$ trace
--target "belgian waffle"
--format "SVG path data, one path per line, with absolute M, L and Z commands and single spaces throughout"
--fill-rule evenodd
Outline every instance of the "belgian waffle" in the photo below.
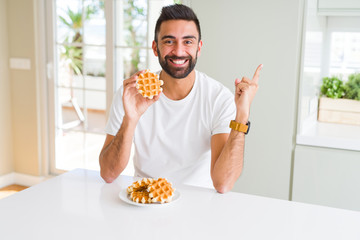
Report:
M 171 201 L 173 196 L 174 190 L 172 187 L 172 184 L 168 182 L 165 178 L 159 178 L 158 180 L 148 186 L 147 190 L 152 201 L 153 202 L 161 202 L 159 203 L 169 202 Z
M 159 80 L 159 75 L 153 73 L 148 70 L 145 70 L 147 71 L 143 73 L 138 76 L 136 87 L 137 88 L 139 93 L 144 97 L 151 99 L 162 91 L 161 84 L 162 86 L 164 82 L 161 80 Z
M 144 178 L 135 182 L 127 188 L 127 191 L 129 194 L 133 192 L 146 190 L 149 185 L 155 181 L 153 178 Z
M 152 202 L 150 197 L 149 196 L 149 192 L 148 192 L 144 189 L 141 191 L 135 191 L 130 193 L 130 197 L 132 200 L 133 201 L 139 203 L 143 203 L 143 204 L 147 203 L 151 203 Z
M 127 191 L 130 196 L 131 200 L 138 203 L 166 203 L 172 201 L 174 191 L 176 191 L 172 188 L 172 184 L 168 182 L 165 178 L 154 179 L 150 178 L 144 178 L 137 181 L 127 188 Z

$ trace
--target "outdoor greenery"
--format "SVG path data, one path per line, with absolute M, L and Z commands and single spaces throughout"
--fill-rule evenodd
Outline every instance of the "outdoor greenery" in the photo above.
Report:
M 357 73 L 349 75 L 348 81 L 344 84 L 342 80 L 339 78 L 334 76 L 330 78 L 328 77 L 323 78 L 323 83 L 321 87 L 321 95 L 324 96 L 331 98 L 343 98 L 347 99 L 360 100 L 360 73 Z
M 61 52 L 60 57 L 65 60 L 66 63 L 69 67 L 73 74 L 79 75 L 83 75 L 83 49 L 81 45 L 83 42 L 83 36 L 82 30 L 84 22 L 83 17 L 83 13 L 81 9 L 78 11 L 72 11 L 69 7 L 66 12 L 66 18 L 60 15 L 59 18 L 60 22 L 66 26 L 67 26 L 69 33 L 67 37 L 65 38 L 63 48 Z M 100 9 L 104 7 L 103 3 L 101 0 L 98 5 L 89 5 L 85 7 L 84 12 L 84 19 L 89 20 L 93 14 L 97 13 Z
M 60 57 L 66 64 L 69 68 L 72 74 L 77 75 L 83 75 L 83 59 L 83 30 L 84 22 L 91 19 L 96 14 L 100 11 L 104 11 L 104 0 L 87 0 L 84 8 L 80 8 L 77 10 L 67 9 L 59 18 L 60 23 L 67 28 L 68 34 L 64 40 L 61 50 Z M 146 21 L 147 7 L 138 0 L 124 0 L 123 4 L 124 9 L 122 17 L 124 21 L 125 44 L 131 50 L 129 58 L 124 61 L 124 71 L 125 77 L 128 77 L 139 71 L 141 59 L 140 50 L 146 40 L 146 34 L 141 35 L 139 32 L 143 32 L 144 28 L 146 29 Z M 104 76 L 104 73 L 93 73 L 85 73 L 88 75 Z M 180 3 L 180 0 L 174 0 L 174 3 Z
M 59 19 L 62 24 L 68 28 L 69 33 L 67 37 L 65 38 L 60 57 L 64 60 L 73 74 L 78 75 L 83 75 L 83 49 L 81 46 L 83 42 L 83 35 L 82 30 L 85 21 L 90 19 L 93 15 L 98 13 L 100 10 L 104 10 L 104 1 L 93 1 L 84 8 L 84 14 L 81 8 L 77 11 L 73 11 L 69 7 L 66 11 L 64 16 L 59 16 Z M 140 58 L 140 48 L 142 44 L 146 39 L 139 38 L 138 34 L 139 28 L 143 27 L 143 24 L 146 20 L 146 9 L 140 6 L 139 1 L 133 0 L 124 1 L 124 30 L 127 31 L 125 42 L 126 46 L 132 47 L 131 51 L 130 60 L 124 62 L 125 74 L 126 76 L 130 76 L 139 70 Z M 99 74 L 102 76 L 105 74 Z

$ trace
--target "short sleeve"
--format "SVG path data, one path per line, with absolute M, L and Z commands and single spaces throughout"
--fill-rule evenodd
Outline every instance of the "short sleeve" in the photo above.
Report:
M 213 121 L 211 133 L 213 135 L 221 133 L 230 133 L 230 131 L 229 124 L 231 120 L 235 119 L 236 113 L 236 108 L 234 100 L 234 96 L 230 91 L 230 90 L 225 87 L 223 87 L 223 88 L 217 97 L 215 103 L 214 102 L 213 117 Z
M 123 103 L 122 102 L 123 86 L 117 90 L 117 91 L 114 97 L 111 108 L 110 107 L 109 117 L 107 123 L 105 127 L 105 133 L 109 134 L 110 135 L 115 136 L 118 131 L 120 128 L 124 115 Z

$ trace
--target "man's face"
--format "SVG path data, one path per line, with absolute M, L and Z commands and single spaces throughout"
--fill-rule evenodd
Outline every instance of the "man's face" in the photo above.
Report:
M 158 56 L 160 64 L 164 71 L 172 77 L 179 79 L 187 77 L 193 70 L 196 64 L 197 58 L 201 51 L 202 41 L 199 42 L 199 34 L 197 30 L 196 25 L 193 21 L 179 20 L 169 20 L 162 23 L 158 35 L 158 45 L 154 41 L 152 46 L 155 56 Z

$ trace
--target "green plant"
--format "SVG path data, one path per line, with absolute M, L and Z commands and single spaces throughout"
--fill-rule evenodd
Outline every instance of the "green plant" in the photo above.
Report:
M 83 52 L 81 47 L 71 46 L 67 45 L 63 45 L 65 46 L 62 46 L 62 50 L 60 54 L 60 57 L 65 60 L 66 63 L 69 67 L 71 71 L 77 75 L 81 75 L 83 70 Z
M 65 43 L 79 43 L 81 44 L 83 40 L 82 36 L 80 32 L 83 24 L 82 13 L 81 11 L 75 12 L 68 8 L 66 13 L 68 20 L 60 15 L 59 17 L 60 21 L 69 29 L 73 36 L 72 37 L 68 36 L 65 39 Z M 60 55 L 61 58 L 65 60 L 71 70 L 77 75 L 81 75 L 83 68 L 83 52 L 82 47 L 78 46 L 68 45 L 64 45 Z
M 83 37 L 81 31 L 83 27 L 84 21 L 89 20 L 92 15 L 96 14 L 99 10 L 104 8 L 103 2 L 101 1 L 96 5 L 90 5 L 85 7 L 83 20 L 83 13 L 81 9 L 77 11 L 73 11 L 68 7 L 65 13 L 65 17 L 59 15 L 59 19 L 62 24 L 68 28 L 69 34 L 65 39 L 64 44 L 61 51 L 60 57 L 65 60 L 73 74 L 82 75 L 83 71 L 83 49 L 81 46 L 83 42 Z
M 357 73 L 349 75 L 348 81 L 346 83 L 344 87 L 345 89 L 345 98 L 357 100 L 360 100 L 360 73 Z
M 330 98 L 341 98 L 345 95 L 345 91 L 343 81 L 337 77 L 334 77 L 334 76 L 330 78 L 328 77 L 323 78 L 323 83 L 321 87 L 321 95 L 323 95 Z

